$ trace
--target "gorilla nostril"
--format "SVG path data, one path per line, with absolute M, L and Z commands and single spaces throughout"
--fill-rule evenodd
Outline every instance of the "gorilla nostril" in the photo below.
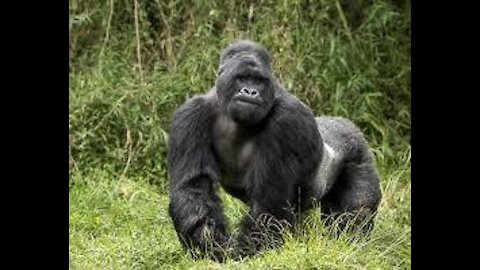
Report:
M 241 95 L 242 94 L 250 95 L 250 92 L 248 88 L 244 87 L 240 90 Z
M 253 96 L 257 96 L 258 95 L 258 91 L 256 89 L 252 89 L 251 91 L 251 95 Z

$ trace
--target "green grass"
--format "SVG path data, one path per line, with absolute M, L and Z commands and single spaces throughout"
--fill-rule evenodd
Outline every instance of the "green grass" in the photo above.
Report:
M 126 179 L 102 170 L 94 171 L 86 175 L 73 177 L 78 183 L 70 191 L 70 260 L 72 269 L 410 269 L 410 184 L 401 184 L 402 180 L 409 179 L 408 160 L 404 160 L 403 168 L 394 170 L 384 176 L 383 186 L 384 196 L 377 219 L 377 224 L 369 239 L 343 237 L 339 239 L 330 238 L 322 225 L 318 211 L 314 211 L 302 221 L 298 235 L 286 235 L 286 245 L 280 250 L 272 250 L 257 258 L 240 262 L 229 261 L 225 264 L 218 264 L 208 260 L 193 261 L 181 248 L 167 213 L 168 195 L 158 192 L 158 188 L 144 181 L 133 179 Z M 245 209 L 242 203 L 224 193 L 226 212 L 232 224 L 237 224 Z
M 140 3 L 138 13 L 141 66 L 139 71 L 134 6 L 132 1 L 115 1 L 111 10 L 111 1 L 70 0 L 70 97 L 69 114 L 70 148 L 70 264 L 72 269 L 410 269 L 410 186 L 410 19 L 409 4 L 399 4 L 395 1 L 359 1 L 364 16 L 356 22 L 355 8 L 333 1 L 288 1 L 152 1 L 150 7 Z M 285 247 L 250 260 L 220 264 L 207 260 L 194 261 L 182 250 L 167 212 L 168 198 L 168 177 L 165 157 L 169 123 L 173 111 L 189 97 L 206 91 L 213 83 L 221 49 L 232 40 L 239 37 L 248 37 L 265 45 L 272 54 L 275 73 L 285 85 L 318 115 L 338 115 L 350 118 L 362 128 L 371 144 L 382 179 L 381 183 L 384 196 L 371 237 L 367 239 L 351 237 L 329 238 L 317 211 L 312 211 L 295 235 L 287 235 Z M 247 208 L 239 202 L 222 192 L 227 213 L 233 230 Z M 154 29 L 147 16 L 150 9 L 159 21 Z

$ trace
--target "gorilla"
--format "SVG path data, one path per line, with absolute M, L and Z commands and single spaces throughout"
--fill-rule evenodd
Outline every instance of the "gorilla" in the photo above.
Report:
M 215 260 L 223 261 L 228 253 L 236 260 L 282 244 L 282 229 L 293 226 L 297 213 L 319 206 L 327 224 L 337 224 L 336 229 L 344 229 L 353 224 L 366 232 L 370 231 L 381 196 L 379 178 L 368 144 L 360 130 L 349 120 L 338 117 L 315 117 L 310 109 L 288 91 L 275 79 L 270 66 L 270 56 L 263 46 L 250 40 L 240 40 L 229 45 L 221 54 L 217 78 L 214 87 L 204 94 L 191 98 L 175 111 L 170 128 L 168 148 L 168 167 L 170 179 L 170 192 L 169 213 L 182 246 L 194 254 L 206 255 Z M 231 195 L 239 199 L 249 206 L 249 212 L 242 220 L 239 233 L 235 238 L 229 235 L 221 200 L 217 193 L 220 186 Z M 334 223 L 327 220 L 339 220 Z

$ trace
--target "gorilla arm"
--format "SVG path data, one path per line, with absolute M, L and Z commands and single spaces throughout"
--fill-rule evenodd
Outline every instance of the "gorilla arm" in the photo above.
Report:
M 292 225 L 294 221 L 294 211 L 297 193 L 297 187 L 303 182 L 307 182 L 315 176 L 317 167 L 321 158 L 322 148 L 321 138 L 312 112 L 292 95 L 287 95 L 277 98 L 272 108 L 271 114 L 265 124 L 265 129 L 256 140 L 253 161 L 254 167 L 246 174 L 247 192 L 251 199 L 251 208 L 249 213 L 244 219 L 242 225 L 242 232 L 237 240 L 238 246 L 234 256 L 242 256 L 255 253 L 259 248 L 258 244 L 265 244 L 269 239 L 281 243 L 280 232 L 277 221 L 286 221 Z M 259 224 L 259 216 L 262 221 L 262 215 L 275 218 L 269 220 L 270 224 Z M 268 239 L 258 239 L 258 236 L 268 236 Z
M 226 230 L 227 225 L 223 212 L 221 201 L 216 192 L 216 184 L 219 177 L 219 169 L 211 148 L 211 137 L 210 131 L 213 107 L 205 97 L 196 97 L 182 105 L 175 113 L 171 126 L 169 142 L 168 160 L 170 171 L 170 198 L 169 211 L 178 235 L 185 248 L 199 248 L 203 249 L 212 244 L 222 244 L 227 241 Z

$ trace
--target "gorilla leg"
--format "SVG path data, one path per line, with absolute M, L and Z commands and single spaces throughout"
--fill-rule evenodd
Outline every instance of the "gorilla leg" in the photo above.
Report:
M 285 193 L 279 193 L 271 190 L 267 192 L 263 192 L 263 198 L 254 198 L 250 211 L 243 219 L 241 225 L 241 232 L 236 240 L 235 247 L 232 257 L 235 259 L 253 255 L 260 251 L 274 248 L 282 246 L 284 241 L 282 235 L 285 230 L 291 229 L 294 225 L 294 221 L 295 208 L 288 204 L 288 199 L 290 196 Z
M 328 144 L 333 146 L 336 150 L 340 160 L 338 177 L 334 177 L 327 182 L 327 193 L 321 198 L 322 214 L 328 217 L 326 221 L 327 225 L 330 225 L 335 219 L 338 223 L 338 227 L 340 230 L 360 228 L 364 232 L 370 231 L 377 208 L 381 198 L 381 193 L 378 174 L 374 166 L 373 157 L 367 142 L 359 129 L 349 120 L 337 117 L 333 118 L 329 117 L 317 118 L 322 135 Z
M 359 161 L 350 161 L 345 163 L 337 181 L 332 188 L 321 200 L 322 215 L 326 216 L 326 224 L 331 225 L 337 221 L 339 231 L 352 231 L 352 229 L 358 229 L 367 234 L 373 226 L 373 221 L 381 196 L 377 172 L 373 166 L 369 161 L 357 162 Z

